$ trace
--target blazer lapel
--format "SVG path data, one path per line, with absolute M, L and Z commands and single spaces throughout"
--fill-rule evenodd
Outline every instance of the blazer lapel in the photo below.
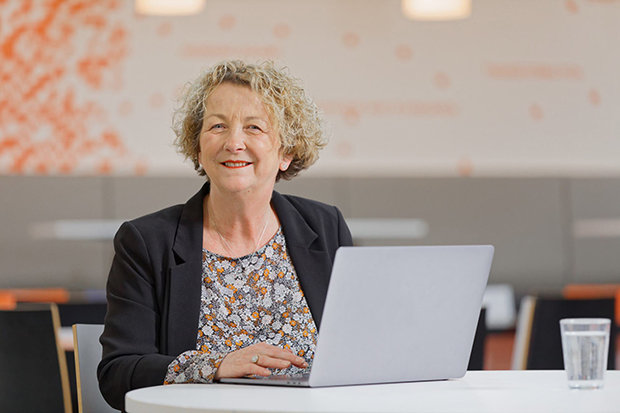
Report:
M 208 182 L 203 185 L 200 191 L 186 203 L 181 216 L 174 241 L 173 250 L 177 264 L 171 267 L 168 277 L 167 284 L 168 297 L 167 332 L 168 354 L 177 355 L 191 349 L 195 350 L 201 300 L 202 250 L 203 216 L 203 201 L 210 189 Z
M 328 252 L 315 247 L 318 236 L 315 231 L 311 228 L 293 205 L 279 193 L 274 191 L 272 198 L 272 204 L 279 218 L 286 241 L 287 247 L 293 263 L 303 292 L 317 327 L 320 327 L 331 271 L 331 261 Z

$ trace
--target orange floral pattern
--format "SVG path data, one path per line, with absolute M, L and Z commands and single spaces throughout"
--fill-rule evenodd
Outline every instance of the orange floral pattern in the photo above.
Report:
M 113 125 L 104 107 L 97 101 L 102 92 L 121 89 L 123 64 L 129 52 L 129 32 L 121 20 L 122 1 L 118 0 L 71 0 L 7 2 L 0 0 L 0 83 L 2 91 L 0 95 L 0 173 L 49 175 L 60 174 L 113 174 L 117 166 L 131 169 L 137 161 L 126 146 L 120 133 Z
M 203 279 L 201 297 L 202 301 L 196 349 L 182 353 L 169 365 L 164 384 L 181 383 L 211 383 L 220 363 L 228 353 L 261 342 L 289 349 L 306 360 L 311 366 L 316 343 L 317 329 L 301 288 L 293 265 L 286 248 L 285 238 L 280 228 L 272 239 L 255 253 L 239 258 L 227 258 L 203 249 Z M 305 370 L 292 366 L 286 369 L 272 371 L 276 375 L 301 373 Z

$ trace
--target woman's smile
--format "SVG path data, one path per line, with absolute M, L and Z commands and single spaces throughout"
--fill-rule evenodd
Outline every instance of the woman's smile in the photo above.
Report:
M 221 163 L 221 164 L 226 167 L 232 169 L 237 169 L 245 167 L 252 165 L 252 163 L 251 162 L 239 161 L 225 161 Z

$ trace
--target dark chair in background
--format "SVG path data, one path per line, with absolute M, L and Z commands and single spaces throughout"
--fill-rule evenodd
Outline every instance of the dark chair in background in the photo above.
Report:
M 483 370 L 484 364 L 484 355 L 485 341 L 487 333 L 486 322 L 486 311 L 483 307 L 481 310 L 475 335 L 471 353 L 469 362 L 467 370 Z
M 61 326 L 65 327 L 70 327 L 75 324 L 103 324 L 105 315 L 107 310 L 107 305 L 104 301 L 100 303 L 72 303 L 58 304 L 58 309 L 60 318 Z
M 36 413 L 47 412 L 70 413 L 72 409 L 70 395 L 68 374 L 65 353 L 60 347 L 57 332 L 60 325 L 57 307 L 53 304 L 20 304 L 13 310 L 0 310 L 0 367 L 0 411 L 5 412 Z
M 615 307 L 615 299 L 602 299 L 584 300 L 557 298 L 525 297 L 528 303 L 527 308 L 522 304 L 522 310 L 530 313 L 523 316 L 523 321 L 518 327 L 516 347 L 521 346 L 520 350 L 521 354 L 520 363 L 516 363 L 516 368 L 524 368 L 529 370 L 552 369 L 564 369 L 559 321 L 564 318 L 605 318 L 614 319 Z M 615 348 L 616 326 L 612 323 L 608 361 L 608 369 L 615 369 Z
M 594 299 L 615 298 L 616 302 L 615 307 L 615 322 L 617 327 L 620 326 L 620 284 L 569 284 L 563 288 L 562 293 L 563 297 L 567 299 Z

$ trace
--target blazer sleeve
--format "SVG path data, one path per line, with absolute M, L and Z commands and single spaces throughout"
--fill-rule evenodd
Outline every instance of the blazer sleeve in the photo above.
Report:
M 132 223 L 126 222 L 121 226 L 114 239 L 115 255 L 108 279 L 107 292 L 108 309 L 105 319 L 105 328 L 100 340 L 103 347 L 103 356 L 98 368 L 99 387 L 106 401 L 115 409 L 124 409 L 124 395 L 130 390 L 143 387 L 163 384 L 168 366 L 175 357 L 159 354 L 160 329 L 162 321 L 157 292 L 157 284 L 146 244 L 142 235 Z
M 338 232 L 339 246 L 353 246 L 353 242 L 351 233 L 342 214 L 338 208 L 335 207 L 338 219 Z

